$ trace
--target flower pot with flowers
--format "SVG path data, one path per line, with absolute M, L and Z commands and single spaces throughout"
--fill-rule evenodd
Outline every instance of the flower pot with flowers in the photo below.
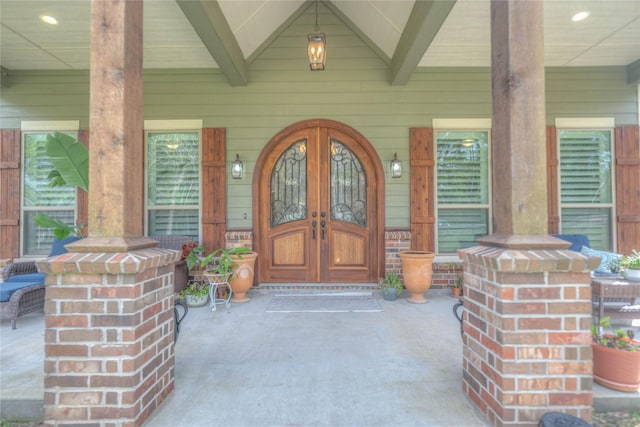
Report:
M 593 376 L 595 381 L 604 386 L 615 390 L 627 392 L 636 392 L 640 390 L 640 341 L 634 340 L 633 330 L 626 331 L 619 329 L 611 333 L 602 333 L 605 329 L 610 327 L 610 317 L 603 317 L 598 325 L 592 325 Z

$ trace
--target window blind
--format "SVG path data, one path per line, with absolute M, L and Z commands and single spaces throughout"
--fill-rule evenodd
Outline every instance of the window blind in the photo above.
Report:
M 609 131 L 571 131 L 565 130 L 560 132 L 560 163 L 561 185 L 561 203 L 585 203 L 589 204 L 612 203 L 611 168 L 611 139 Z
M 589 238 L 592 247 L 603 250 L 612 250 L 613 244 L 613 206 L 612 183 L 612 134 L 610 130 L 596 130 L 587 129 L 583 130 L 559 130 L 560 171 L 561 231 L 565 234 L 586 234 Z
M 437 236 L 438 254 L 455 253 L 459 249 L 475 245 L 477 239 L 489 234 L 489 205 L 490 201 L 489 184 L 489 135 L 487 131 L 461 131 L 440 131 L 436 133 L 437 183 L 437 209 L 438 221 Z
M 50 187 L 48 176 L 53 167 L 46 152 L 46 141 L 47 133 L 23 133 L 23 182 L 22 215 L 22 225 L 21 230 L 23 238 L 22 255 L 48 255 L 54 238 L 52 230 L 38 227 L 33 218 L 37 215 L 43 213 L 70 225 L 75 224 L 75 208 L 76 192 L 73 186 L 62 186 Z
M 200 136 L 199 132 L 148 132 L 147 137 L 147 221 L 148 235 L 187 235 L 197 238 L 198 234 L 200 189 L 199 158 Z
M 46 134 L 41 133 L 37 134 L 25 134 L 24 141 L 24 170 L 23 168 L 24 189 L 23 206 L 28 207 L 40 207 L 47 206 L 68 207 L 73 210 L 75 202 L 75 188 L 71 186 L 59 187 L 49 187 L 49 180 L 47 176 L 54 169 L 46 153 Z

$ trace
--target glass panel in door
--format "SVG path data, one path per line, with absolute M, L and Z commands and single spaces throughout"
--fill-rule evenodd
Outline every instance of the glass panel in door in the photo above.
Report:
M 334 220 L 344 221 L 365 227 L 367 226 L 367 181 L 364 169 L 360 161 L 349 148 L 335 139 L 331 139 L 331 144 L 331 219 Z

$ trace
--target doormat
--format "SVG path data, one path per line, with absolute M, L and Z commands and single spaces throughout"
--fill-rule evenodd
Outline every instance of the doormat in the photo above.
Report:
M 358 312 L 382 312 L 383 310 L 378 301 L 371 292 L 352 292 L 348 293 L 343 292 L 339 293 L 321 293 L 299 294 L 274 294 L 265 312 L 275 313 L 277 312 L 286 313 L 294 313 L 298 312 L 317 313 Z

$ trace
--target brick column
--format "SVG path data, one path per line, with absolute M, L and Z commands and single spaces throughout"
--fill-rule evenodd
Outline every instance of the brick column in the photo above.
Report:
M 465 275 L 463 381 L 464 391 L 494 426 L 536 426 L 543 413 L 554 411 L 569 413 L 590 422 L 592 401 L 591 308 L 590 270 L 597 268 L 597 258 L 589 258 L 579 253 L 561 249 L 522 249 L 486 246 L 479 246 L 458 251 L 464 262 Z
M 49 426 L 65 425 L 86 426 L 140 426 L 173 388 L 174 347 L 173 286 L 173 265 L 179 256 L 176 252 L 160 249 L 150 248 L 128 252 L 100 253 L 68 253 L 47 261 L 38 262 L 39 270 L 46 273 L 45 388 L 45 424 Z

